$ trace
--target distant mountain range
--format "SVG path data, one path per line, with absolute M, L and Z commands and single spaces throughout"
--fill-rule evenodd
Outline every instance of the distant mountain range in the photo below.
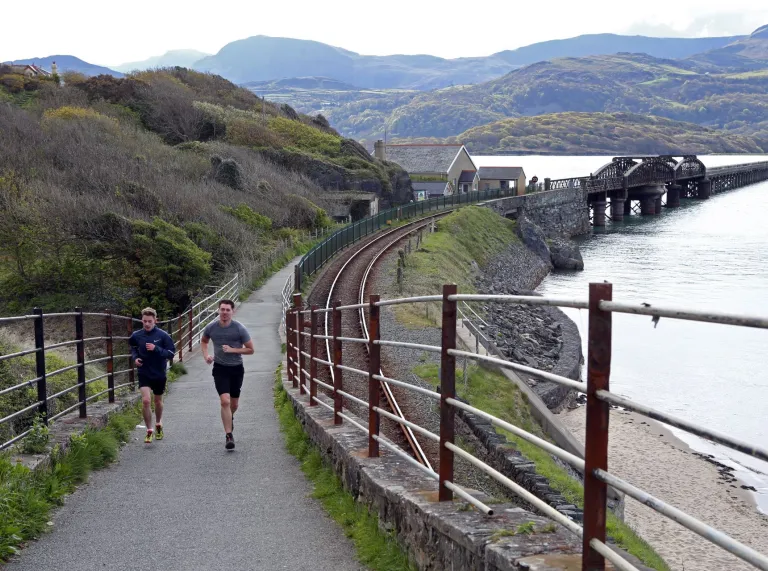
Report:
M 325 77 L 321 89 L 328 89 L 330 81 L 357 87 L 367 89 L 386 89 L 429 90 L 458 85 L 477 84 L 497 78 L 519 67 L 554 58 L 614 54 L 623 52 L 644 53 L 660 58 L 677 59 L 712 50 L 716 50 L 748 38 L 744 36 L 705 38 L 657 38 L 608 34 L 590 34 L 567 39 L 546 41 L 482 57 L 447 59 L 429 55 L 404 55 L 368 56 L 315 41 L 259 35 L 229 43 L 213 56 L 193 49 L 174 50 L 142 61 L 125 63 L 111 68 L 93 65 L 72 56 L 54 56 L 21 61 L 46 66 L 55 59 L 61 70 L 71 70 L 90 75 L 104 73 L 117 76 L 134 70 L 178 66 L 214 73 L 239 84 L 270 83 L 270 90 L 278 86 L 275 82 L 286 80 L 295 88 L 299 79 Z M 306 89 L 314 89 L 305 80 Z M 265 85 L 255 85 L 256 89 L 263 89 Z
M 32 64 L 37 65 L 49 71 L 52 63 L 56 62 L 60 74 L 66 71 L 72 71 L 80 73 L 86 76 L 93 76 L 103 74 L 107 74 L 122 78 L 123 74 L 112 69 L 92 64 L 70 55 L 54 55 L 45 57 L 16 60 L 10 63 L 21 65 L 28 65 Z
M 295 77 L 322 76 L 363 88 L 429 90 L 455 85 L 480 83 L 500 76 L 520 66 L 559 57 L 574 57 L 625 52 L 644 53 L 657 57 L 675 59 L 722 47 L 744 38 L 744 36 L 712 38 L 653 38 L 641 36 L 624 36 L 612 34 L 591 34 L 568 39 L 542 42 L 514 50 L 504 51 L 485 57 L 447 59 L 426 55 L 406 55 L 368 56 L 314 41 L 271 37 L 261 35 L 229 43 L 216 54 L 194 63 L 195 69 L 212 72 L 238 83 L 269 81 Z
M 160 67 L 172 67 L 177 66 L 189 68 L 193 68 L 196 61 L 211 55 L 200 51 L 191 49 L 181 49 L 179 50 L 171 50 L 160 56 L 151 57 L 145 60 L 135 62 L 127 63 L 112 67 L 114 70 L 127 73 L 136 70 L 142 70 Z

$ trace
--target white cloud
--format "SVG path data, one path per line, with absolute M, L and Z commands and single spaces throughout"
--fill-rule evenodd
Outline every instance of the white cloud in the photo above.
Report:
M 644 20 L 632 23 L 625 29 L 625 33 L 651 36 L 656 37 L 706 37 L 747 35 L 768 22 L 768 10 L 757 10 L 733 12 L 716 12 L 695 15 L 691 18 L 685 18 L 685 12 L 679 13 L 682 16 L 671 21 L 655 19 L 650 21 Z

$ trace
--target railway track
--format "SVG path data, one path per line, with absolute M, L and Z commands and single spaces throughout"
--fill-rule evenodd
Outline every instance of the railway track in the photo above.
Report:
M 388 231 L 370 240 L 354 251 L 335 261 L 317 281 L 310 295 L 311 304 L 330 308 L 335 299 L 343 305 L 365 304 L 366 289 L 374 268 L 384 255 L 414 232 L 422 229 L 448 213 L 442 213 L 421 219 Z M 382 416 L 382 432 L 401 447 L 410 451 L 416 460 L 431 469 L 430 457 L 412 430 L 401 423 L 389 420 Z M 358 312 L 342 312 L 342 328 L 347 336 L 351 336 L 353 331 L 361 338 L 368 338 L 367 309 L 362 307 Z M 368 369 L 368 346 L 360 343 L 349 343 L 344 350 L 344 364 L 364 370 Z M 382 380 L 379 387 L 382 395 L 381 404 L 385 403 L 390 413 L 400 418 L 406 419 L 403 408 L 391 386 Z M 368 398 L 367 380 L 355 375 L 345 375 L 344 389 L 359 398 Z M 324 320 L 324 334 L 331 337 L 330 313 L 326 312 Z M 327 360 L 332 355 L 330 341 L 326 340 L 322 349 Z M 355 403 L 344 404 L 361 416 L 367 415 L 367 410 L 355 410 Z M 323 375 L 329 382 L 333 383 L 333 371 L 327 368 Z M 380 370 L 379 375 L 386 376 L 384 371 Z

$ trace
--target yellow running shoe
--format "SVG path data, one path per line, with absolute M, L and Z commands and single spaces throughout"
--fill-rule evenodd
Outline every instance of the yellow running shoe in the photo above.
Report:
M 159 441 L 160 440 L 162 440 L 164 435 L 163 430 L 163 426 L 159 424 L 156 425 L 155 434 L 155 439 Z
M 147 433 L 144 440 L 145 443 L 148 444 L 152 443 L 153 439 L 153 432 L 150 428 L 148 431 L 147 429 Z

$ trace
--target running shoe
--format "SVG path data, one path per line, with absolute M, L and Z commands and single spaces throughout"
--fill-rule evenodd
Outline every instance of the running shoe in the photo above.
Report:
M 225 447 L 227 450 L 231 450 L 235 448 L 235 444 L 234 439 L 232 433 L 228 433 L 226 436 L 226 440 Z
M 156 425 L 155 434 L 155 439 L 159 441 L 163 439 L 164 435 L 163 430 L 163 426 L 159 424 Z
M 144 440 L 145 443 L 148 444 L 152 443 L 153 439 L 153 432 L 150 428 L 148 431 L 147 429 L 147 433 Z

